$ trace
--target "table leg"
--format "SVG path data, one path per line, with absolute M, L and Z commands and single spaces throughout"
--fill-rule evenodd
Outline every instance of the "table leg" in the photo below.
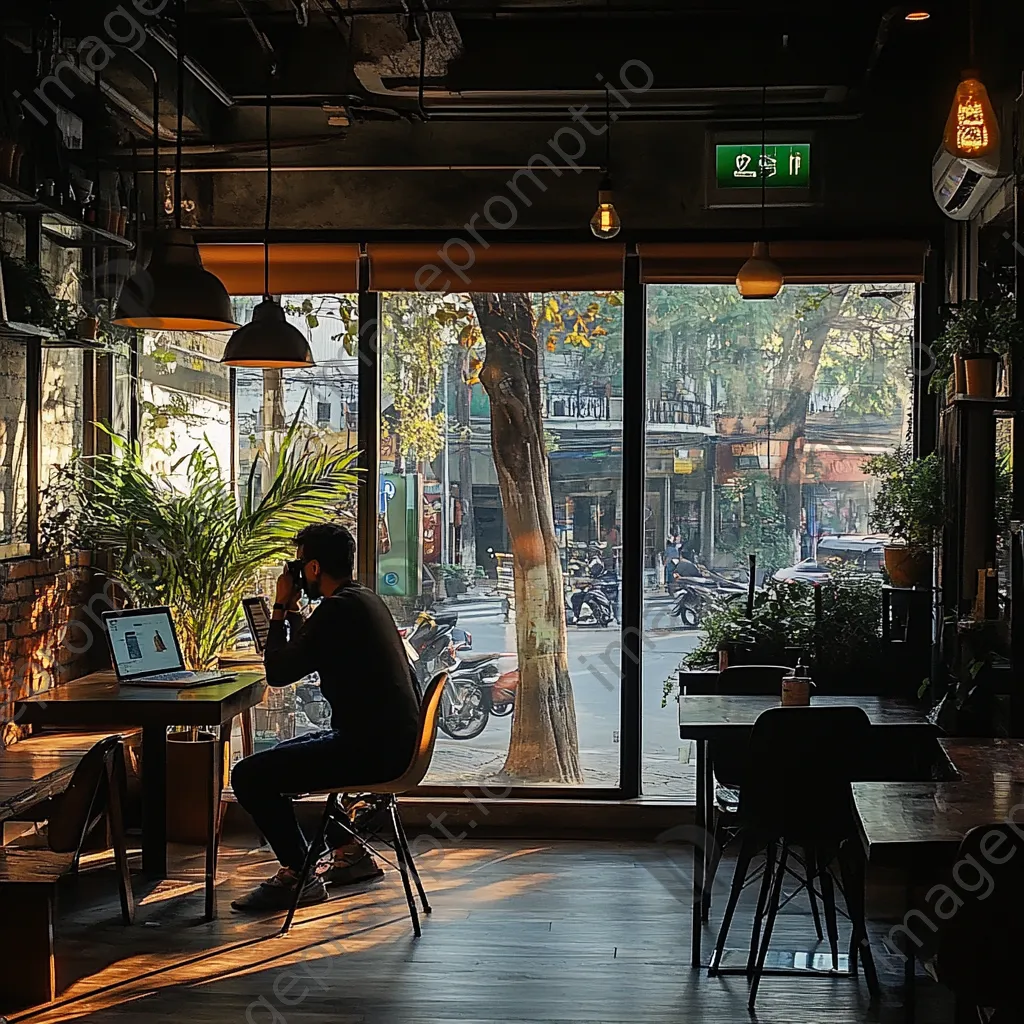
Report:
M 703 793 L 704 807 L 705 852 L 704 863 L 702 905 L 701 904 L 702 922 L 708 922 L 710 914 L 712 883 L 711 870 L 716 853 L 714 847 L 715 838 L 713 834 L 714 824 L 714 774 L 710 746 L 705 742 L 704 773 L 704 789 Z
M 705 834 L 707 825 L 707 813 L 706 794 L 707 790 L 706 769 L 707 750 L 705 740 L 696 740 L 696 783 L 695 820 L 696 832 L 693 853 L 693 887 L 692 910 L 691 967 L 699 969 L 701 965 L 701 946 L 703 922 L 702 918 L 706 856 Z
M 221 795 L 224 770 L 226 745 L 225 736 L 230 739 L 230 726 L 221 728 L 219 737 L 208 778 L 208 806 L 207 843 L 205 866 L 205 920 L 213 920 L 217 917 L 216 894 L 216 877 L 222 804 Z
M 167 753 L 166 726 L 147 726 L 143 730 L 143 811 L 142 860 L 144 874 L 154 878 L 163 879 L 167 877 Z
M 909 940 L 906 945 L 906 957 L 904 965 L 904 1020 L 910 1024 L 914 1023 L 916 1015 L 916 960 Z M 908 870 L 905 892 L 905 911 L 909 912 L 913 906 L 913 873 Z

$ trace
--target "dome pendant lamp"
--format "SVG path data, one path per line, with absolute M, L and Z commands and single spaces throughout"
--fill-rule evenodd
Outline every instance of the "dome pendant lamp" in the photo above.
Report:
M 309 342 L 303 332 L 288 322 L 284 309 L 271 296 L 269 238 L 272 204 L 272 86 L 268 85 L 266 109 L 267 174 L 264 249 L 264 293 L 262 302 L 255 307 L 250 323 L 235 331 L 228 342 L 221 362 L 229 366 L 271 369 L 302 368 L 315 366 Z M 272 82 L 273 68 L 270 73 Z
M 762 240 L 755 243 L 752 255 L 741 268 L 736 278 L 736 288 L 744 300 L 776 299 L 784 284 L 784 276 L 780 266 L 770 258 L 769 245 L 766 239 L 766 185 L 768 165 L 766 150 L 766 105 L 767 85 L 762 89 L 762 135 L 759 165 L 761 180 L 761 228 Z
M 183 230 L 181 220 L 184 83 L 184 0 L 176 0 L 177 96 L 178 119 L 175 176 L 175 229 L 155 233 L 153 249 L 148 265 L 134 274 L 124 285 L 118 300 L 113 323 L 128 328 L 175 331 L 225 331 L 238 326 L 233 317 L 230 298 L 219 278 L 204 269 L 198 248 L 190 232 Z M 154 146 L 159 147 L 159 125 L 154 123 Z M 154 191 L 160 186 L 154 177 Z

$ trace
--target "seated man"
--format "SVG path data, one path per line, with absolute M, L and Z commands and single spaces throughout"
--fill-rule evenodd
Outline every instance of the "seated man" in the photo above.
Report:
M 272 911 L 290 907 L 308 849 L 289 795 L 359 783 L 383 782 L 399 777 L 411 763 L 418 735 L 419 712 L 406 653 L 392 617 L 380 597 L 353 580 L 355 542 L 348 529 L 325 523 L 304 529 L 296 538 L 303 587 L 311 600 L 323 599 L 305 622 L 297 609 L 301 589 L 287 571 L 280 578 L 264 657 L 267 681 L 272 686 L 286 686 L 314 672 L 319 674 L 322 693 L 332 710 L 331 728 L 283 742 L 237 763 L 231 777 L 237 801 L 248 811 L 282 865 L 276 875 L 231 905 L 242 911 Z M 381 875 L 370 855 L 341 851 L 324 877 L 314 874 L 300 894 L 300 906 L 327 899 L 324 881 L 353 881 Z M 330 847 L 343 847 L 349 839 L 339 827 L 327 837 Z

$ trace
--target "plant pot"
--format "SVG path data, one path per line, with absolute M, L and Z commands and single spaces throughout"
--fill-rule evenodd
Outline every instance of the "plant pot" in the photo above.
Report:
M 97 339 L 99 330 L 99 321 L 97 317 L 89 315 L 84 317 L 78 321 L 76 329 L 77 336 L 79 340 L 95 341 Z
M 965 370 L 963 356 L 956 352 L 953 357 L 953 372 L 954 394 L 959 395 L 966 394 L 967 387 Z
M 932 552 L 928 549 L 911 548 L 905 545 L 886 545 L 884 549 L 885 567 L 891 583 L 893 587 L 904 588 L 930 585 L 932 576 Z
M 213 733 L 200 731 L 194 740 L 190 732 L 167 735 L 167 836 L 169 841 L 205 846 L 209 838 L 210 807 L 209 802 L 211 782 L 214 786 L 214 800 L 219 807 L 225 769 L 221 761 L 221 743 Z
M 995 398 L 996 370 L 999 357 L 992 352 L 963 356 L 966 384 L 966 396 L 976 398 Z

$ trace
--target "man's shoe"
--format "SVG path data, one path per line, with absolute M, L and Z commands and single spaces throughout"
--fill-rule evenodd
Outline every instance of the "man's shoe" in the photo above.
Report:
M 288 868 L 281 868 L 276 875 L 264 882 L 247 894 L 233 901 L 231 905 L 236 910 L 251 913 L 276 912 L 287 911 L 292 905 L 299 882 L 299 874 Z M 321 903 L 329 898 L 322 880 L 315 873 L 303 888 L 298 901 L 299 907 Z
M 345 850 L 334 851 L 332 858 L 318 876 L 324 885 L 341 887 L 383 878 L 384 872 L 371 855 L 361 848 L 356 854 Z

